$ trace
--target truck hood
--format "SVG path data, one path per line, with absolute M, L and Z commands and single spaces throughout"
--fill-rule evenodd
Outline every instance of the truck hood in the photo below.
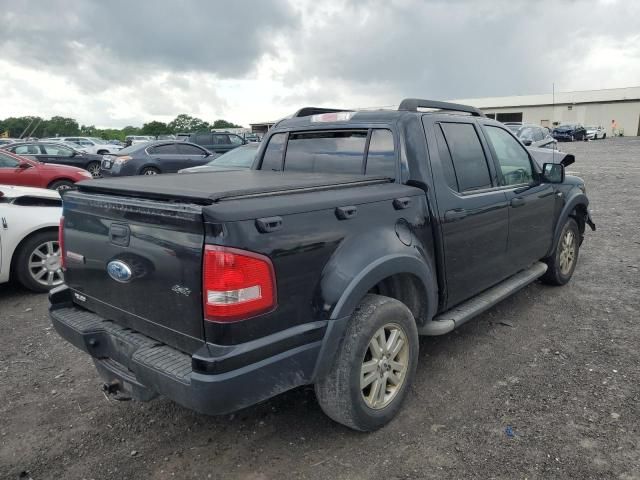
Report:
M 534 160 L 541 169 L 544 163 L 556 163 L 564 165 L 566 167 L 574 163 L 575 159 L 574 155 L 555 150 L 545 148 L 527 147 Z

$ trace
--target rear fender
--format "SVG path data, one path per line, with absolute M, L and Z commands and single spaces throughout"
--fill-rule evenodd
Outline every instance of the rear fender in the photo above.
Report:
M 415 318 L 419 322 L 429 320 L 434 316 L 437 305 L 437 284 L 432 261 L 423 254 L 426 250 L 419 244 L 415 235 L 411 234 L 412 239 L 409 246 L 400 241 L 395 229 L 378 229 L 375 231 L 354 235 L 343 242 L 326 265 L 323 271 L 319 288 L 319 294 L 324 310 L 329 312 L 329 318 L 333 320 L 350 316 L 365 295 L 382 280 L 396 274 L 411 274 L 419 280 L 422 301 L 426 300 L 427 307 L 421 319 Z

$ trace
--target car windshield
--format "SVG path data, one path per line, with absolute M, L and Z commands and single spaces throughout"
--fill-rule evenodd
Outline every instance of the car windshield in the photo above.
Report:
M 249 144 L 234 149 L 218 157 L 207 164 L 211 166 L 232 167 L 237 167 L 250 168 L 256 156 L 258 146 Z
M 508 128 L 514 132 L 517 132 L 521 127 L 521 125 L 517 124 L 506 124 L 507 128 Z
M 146 143 L 137 143 L 135 144 L 130 146 L 123 149 L 119 150 L 117 154 L 120 155 L 125 155 L 136 152 L 137 151 L 145 147 Z
M 100 138 L 92 137 L 88 137 L 89 139 L 90 140 L 97 144 L 105 144 L 108 143 L 104 140 Z
M 535 131 L 535 129 L 531 127 L 522 127 L 515 131 L 516 136 L 520 139 L 533 139 Z

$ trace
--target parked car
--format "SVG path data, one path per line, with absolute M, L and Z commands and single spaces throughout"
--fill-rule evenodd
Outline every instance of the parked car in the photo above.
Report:
M 0 138 L 0 147 L 17 142 L 23 141 L 21 139 L 9 138 Z
M 5 150 L 0 150 L 0 184 L 26 186 L 30 187 L 47 188 L 55 190 L 65 190 L 73 187 L 76 182 L 92 178 L 91 174 L 83 169 L 70 166 L 42 163 L 37 160 L 21 157 Z
M 63 142 L 29 142 L 25 143 L 13 144 L 1 148 L 24 157 L 33 158 L 41 162 L 53 164 L 68 165 L 84 169 L 88 171 L 94 177 L 100 177 L 100 164 L 102 160 L 102 155 L 95 155 L 84 152 L 74 148 L 70 145 Z
M 586 225 L 593 226 L 582 179 L 565 174 L 563 164 L 538 165 L 508 129 L 473 107 L 407 98 L 396 111 L 337 112 L 309 108 L 275 124 L 261 144 L 255 170 L 134 178 L 115 182 L 98 178 L 63 194 L 65 285 L 50 295 L 52 323 L 61 336 L 93 357 L 107 392 L 147 400 L 162 394 L 189 408 L 208 414 L 225 414 L 305 384 L 314 384 L 319 405 L 331 418 L 357 430 L 369 431 L 381 427 L 395 417 L 410 389 L 418 361 L 418 335 L 444 335 L 538 278 L 554 286 L 568 283 L 573 275 Z
M 217 157 L 204 165 L 179 170 L 178 173 L 198 173 L 216 171 L 225 171 L 251 168 L 255 161 L 260 144 L 253 142 L 239 147 Z
M 548 129 L 534 124 L 524 124 L 512 132 L 522 141 L 525 146 L 541 147 L 540 146 L 550 143 L 555 143 L 555 139 L 551 135 Z
M 211 152 L 195 144 L 179 141 L 156 141 L 139 144 L 135 144 L 120 151 L 118 155 L 104 155 L 101 166 L 101 175 L 108 176 L 153 175 L 164 173 L 174 173 L 181 169 L 206 164 L 213 158 Z
M 130 146 L 132 145 L 146 143 L 153 141 L 155 141 L 155 137 L 149 136 L 135 135 L 125 136 L 125 148 Z
M 515 132 L 521 127 L 522 127 L 524 123 L 522 122 L 503 122 L 504 125 L 512 131 Z
M 46 189 L 0 185 L 0 284 L 14 279 L 28 289 L 39 292 L 46 291 L 63 283 L 63 276 L 58 239 L 58 228 L 62 210 L 62 202 L 58 192 Z
M 584 128 L 586 129 L 586 135 L 589 140 L 605 139 L 606 137 L 606 130 L 601 126 L 588 126 Z
M 198 132 L 190 135 L 188 141 L 202 146 L 212 152 L 219 153 L 224 153 L 247 143 L 243 138 L 238 135 L 230 133 L 206 132 Z
M 176 136 L 172 134 L 162 134 L 157 136 L 157 140 L 176 140 Z
M 552 134 L 553 138 L 559 141 L 574 141 L 578 140 L 582 141 L 587 139 L 587 134 L 586 130 L 582 125 L 578 124 L 563 124 L 553 129 Z
M 118 146 L 110 143 L 105 140 L 93 137 L 58 137 L 59 141 L 75 144 L 82 148 L 88 153 L 102 155 L 112 153 L 116 153 L 122 149 Z
M 244 134 L 244 140 L 248 142 L 260 142 L 261 140 L 261 138 L 258 134 L 254 133 Z
M 106 141 L 109 143 L 120 147 L 123 148 L 125 147 L 125 143 L 119 140 L 115 139 L 111 140 Z

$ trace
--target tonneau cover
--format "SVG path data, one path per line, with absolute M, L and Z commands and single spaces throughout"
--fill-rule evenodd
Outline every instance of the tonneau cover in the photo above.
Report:
M 359 185 L 387 183 L 392 180 L 384 177 L 357 175 L 317 174 L 290 172 L 278 172 L 254 170 L 215 172 L 206 172 L 194 174 L 165 174 L 153 176 L 135 176 L 83 181 L 76 184 L 80 191 L 87 192 L 117 194 L 138 197 L 188 201 L 203 204 L 211 204 L 227 199 L 250 196 L 300 192 L 305 190 L 328 189 L 340 188 Z

